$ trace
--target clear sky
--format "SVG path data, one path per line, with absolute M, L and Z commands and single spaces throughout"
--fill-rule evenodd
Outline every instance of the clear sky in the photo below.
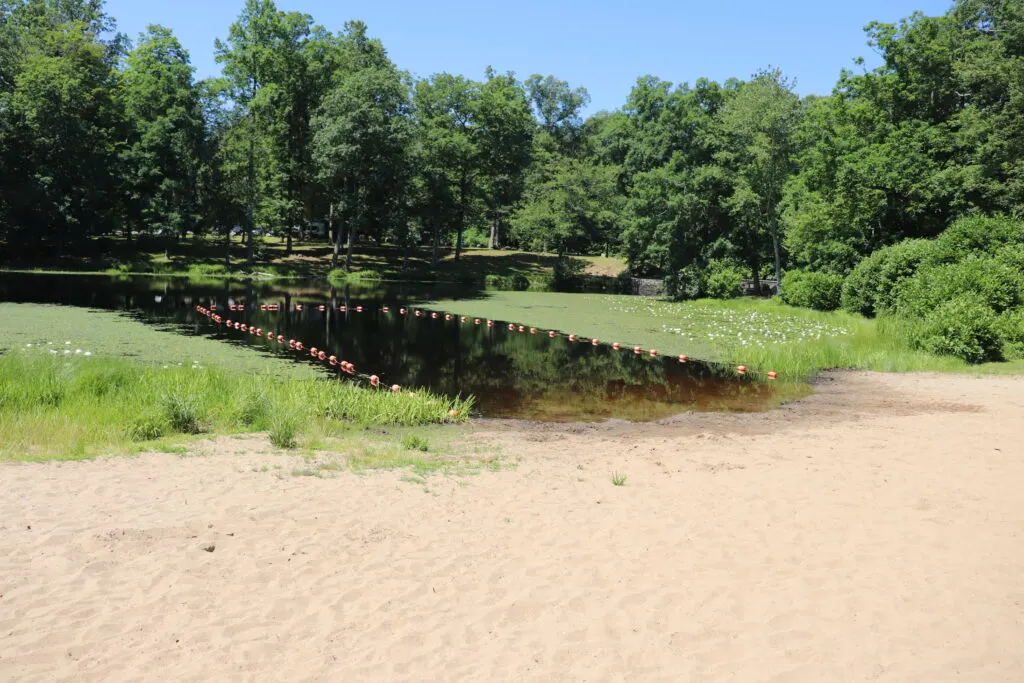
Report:
M 931 16 L 943 13 L 952 5 L 949 0 L 624 0 L 522 0 L 495 2 L 397 0 L 356 3 L 336 0 L 278 0 L 279 9 L 311 13 L 315 22 L 337 32 L 349 18 L 366 21 L 371 36 L 381 39 L 396 65 L 422 78 L 443 70 L 479 79 L 488 65 L 499 71 L 514 71 L 522 80 L 534 73 L 550 74 L 588 90 L 593 100 L 587 113 L 620 107 L 637 77 L 648 73 L 674 83 L 693 82 L 701 76 L 721 81 L 731 77 L 745 78 L 759 68 L 772 65 L 795 77 L 799 94 L 829 94 L 842 67 L 852 67 L 852 58 L 862 55 L 873 68 L 880 61 L 867 45 L 862 27 L 872 20 L 894 22 L 918 9 Z M 214 58 L 214 39 L 224 37 L 243 4 L 242 0 L 106 0 L 107 11 L 133 40 L 151 22 L 170 27 L 189 51 L 199 79 L 220 73 Z

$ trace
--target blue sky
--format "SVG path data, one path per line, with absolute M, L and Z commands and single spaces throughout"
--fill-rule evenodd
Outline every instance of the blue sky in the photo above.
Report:
M 678 84 L 705 76 L 720 81 L 733 76 L 744 78 L 759 68 L 774 64 L 796 79 L 799 94 L 828 94 L 842 67 L 852 67 L 852 58 L 863 55 L 871 67 L 880 61 L 868 47 L 862 29 L 870 20 L 894 22 L 918 9 L 931 15 L 944 13 L 952 4 L 947 0 L 711 0 L 635 0 L 631 3 L 605 0 L 487 2 L 394 0 L 387 2 L 346 3 L 335 0 L 278 0 L 279 9 L 305 12 L 330 30 L 340 30 L 347 19 L 361 19 L 368 24 L 371 36 L 381 39 L 395 64 L 419 77 L 446 70 L 479 79 L 488 65 L 499 71 L 513 71 L 522 79 L 534 73 L 549 74 L 587 88 L 593 99 L 587 113 L 620 107 L 637 77 L 648 73 Z M 171 28 L 190 52 L 198 79 L 220 73 L 213 56 L 214 39 L 224 37 L 243 4 L 242 0 L 107 0 L 107 12 L 118 20 L 119 29 L 133 38 L 149 24 L 158 23 Z

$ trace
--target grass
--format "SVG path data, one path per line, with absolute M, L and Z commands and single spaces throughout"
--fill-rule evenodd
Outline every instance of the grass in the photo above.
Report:
M 891 319 L 873 320 L 842 312 L 821 312 L 788 306 L 775 299 L 704 300 L 685 302 L 671 302 L 649 297 L 525 292 L 496 292 L 483 299 L 437 302 L 433 305 L 462 315 L 506 321 L 620 343 L 626 348 L 636 345 L 674 356 L 683 354 L 696 359 L 732 365 L 745 365 L 753 372 L 778 372 L 781 379 L 805 380 L 823 369 L 852 368 L 885 371 L 925 371 L 1011 374 L 1024 372 L 1024 361 L 970 365 L 951 357 L 937 356 L 910 348 L 904 323 Z
M 357 426 L 447 424 L 464 421 L 472 409 L 472 399 L 449 399 L 422 391 L 397 393 L 367 389 L 318 375 L 313 368 L 293 363 L 276 363 L 247 350 L 211 340 L 163 332 L 118 314 L 63 307 L 0 303 L 0 435 L 0 460 L 76 459 L 117 452 L 127 452 L 168 447 L 168 441 L 187 440 L 191 435 L 266 432 L 278 448 L 295 447 L 305 433 L 324 440 Z
M 611 481 L 614 486 L 624 486 L 627 481 L 627 476 L 617 472 L 612 474 Z
M 429 451 L 429 445 L 427 440 L 417 435 L 411 434 L 407 434 L 403 440 L 403 448 L 407 450 L 411 450 L 425 452 Z

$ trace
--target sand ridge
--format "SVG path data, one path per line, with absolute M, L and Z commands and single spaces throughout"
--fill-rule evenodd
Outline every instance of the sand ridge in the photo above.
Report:
M 755 415 L 688 414 L 653 425 L 560 426 L 483 422 L 474 437 L 501 449 L 516 468 L 466 477 L 431 477 L 426 487 L 408 483 L 400 472 L 315 478 L 283 476 L 258 470 L 287 456 L 260 454 L 253 441 L 217 440 L 207 458 L 152 455 L 74 463 L 0 465 L 0 681 L 318 680 L 1019 681 L 1024 670 L 1024 507 L 1019 503 L 1024 474 L 1024 379 L 838 372 L 822 382 L 815 395 L 771 413 Z M 629 476 L 625 487 L 610 484 L 615 470 Z

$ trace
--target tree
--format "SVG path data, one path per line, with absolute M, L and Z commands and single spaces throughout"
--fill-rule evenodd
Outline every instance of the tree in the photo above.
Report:
M 313 122 L 313 156 L 320 178 L 328 189 L 333 203 L 339 206 L 349 225 L 345 269 L 350 271 L 354 245 L 362 228 L 381 207 L 404 195 L 408 147 L 412 136 L 409 114 L 408 86 L 404 77 L 394 68 L 366 67 L 347 75 L 328 93 Z M 341 231 L 337 230 L 335 237 L 332 267 L 337 267 Z
M 433 264 L 437 263 L 441 235 L 447 223 L 452 222 L 456 230 L 456 253 L 461 252 L 462 236 L 475 198 L 474 192 L 481 170 L 481 154 L 480 139 L 475 133 L 475 118 L 480 92 L 480 84 L 458 76 L 442 73 L 416 84 L 414 99 L 419 138 L 419 156 L 423 202 L 421 213 L 429 222 L 433 237 Z
M 568 83 L 551 75 L 543 77 L 536 73 L 526 80 L 525 85 L 537 119 L 548 140 L 563 154 L 573 155 L 580 141 L 583 122 L 581 112 L 590 103 L 590 96 L 585 88 L 571 88 Z
M 490 229 L 489 247 L 493 249 L 500 245 L 503 226 L 522 195 L 526 172 L 533 158 L 532 149 L 535 127 L 524 90 L 511 73 L 500 75 L 488 69 L 486 81 L 482 84 L 474 118 L 475 130 L 480 151 L 483 192 Z M 457 258 L 461 245 L 461 238 L 457 246 Z
M 169 30 L 160 26 L 150 26 L 140 38 L 139 45 L 129 53 L 121 79 L 121 99 L 130 132 L 127 145 L 121 150 L 121 165 L 124 170 L 127 199 L 128 229 L 133 225 L 138 229 L 163 229 L 180 236 L 197 225 L 199 212 L 198 179 L 204 132 L 204 124 L 187 52 Z
M 723 106 L 718 119 L 718 132 L 723 138 L 720 151 L 716 155 L 716 162 L 729 171 L 735 190 L 726 203 L 742 227 L 749 244 L 754 245 L 760 232 L 767 233 L 771 240 L 776 279 L 781 281 L 782 259 L 778 214 L 785 183 L 794 169 L 794 133 L 800 117 L 799 99 L 792 91 L 793 83 L 784 77 L 779 69 L 758 72 L 751 81 L 741 86 L 733 97 Z

